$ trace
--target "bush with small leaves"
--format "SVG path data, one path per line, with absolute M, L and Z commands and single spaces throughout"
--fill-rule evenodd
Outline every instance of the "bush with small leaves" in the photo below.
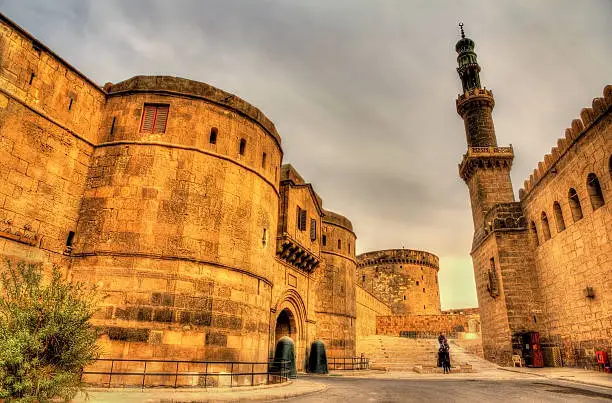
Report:
M 10 401 L 29 402 L 42 402 L 58 398 L 67 401 L 74 397 L 82 387 L 81 372 L 84 367 L 97 359 L 99 355 L 96 331 L 89 321 L 99 305 L 100 297 L 95 287 L 87 287 L 81 283 L 72 283 L 63 277 L 58 266 L 54 266 L 49 276 L 44 274 L 41 265 L 20 262 L 15 265 L 8 261 L 5 268 L 1 269 L 0 298 L 0 397 Z

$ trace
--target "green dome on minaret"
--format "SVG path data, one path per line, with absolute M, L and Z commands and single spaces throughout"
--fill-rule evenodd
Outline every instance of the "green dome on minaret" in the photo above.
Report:
M 474 51 L 475 43 L 472 39 L 466 38 L 463 28 L 463 23 L 460 23 L 461 39 L 457 42 L 456 47 L 458 67 L 457 70 L 462 82 L 463 91 L 466 92 L 475 88 L 481 88 L 479 73 L 481 70 L 477 62 L 477 56 Z

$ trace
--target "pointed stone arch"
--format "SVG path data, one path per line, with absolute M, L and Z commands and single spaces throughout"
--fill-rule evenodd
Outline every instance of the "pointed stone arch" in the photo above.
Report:
M 279 339 L 285 336 L 289 337 L 294 341 L 295 345 L 296 362 L 298 366 L 298 370 L 303 368 L 303 362 L 306 356 L 307 338 L 306 319 L 307 321 L 307 308 L 300 293 L 294 289 L 286 289 L 279 297 L 276 304 L 271 310 L 271 330 L 270 334 L 271 346 L 275 347 Z

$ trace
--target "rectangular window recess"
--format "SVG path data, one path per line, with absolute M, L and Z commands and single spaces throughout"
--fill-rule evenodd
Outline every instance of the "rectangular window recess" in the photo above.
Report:
M 169 111 L 169 105 L 149 104 L 145 104 L 144 107 L 142 120 L 140 132 L 147 133 L 165 133 Z

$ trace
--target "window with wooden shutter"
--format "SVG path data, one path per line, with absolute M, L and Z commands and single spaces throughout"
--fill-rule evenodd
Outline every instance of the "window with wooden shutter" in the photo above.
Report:
M 300 219 L 300 230 L 305 231 L 306 229 L 307 215 L 307 211 L 305 210 L 301 210 Z
M 166 125 L 169 111 L 169 105 L 145 104 L 143 114 L 141 126 L 141 132 L 148 133 L 164 133 L 166 129 Z
M 298 205 L 297 210 L 296 225 L 299 230 L 303 231 L 307 230 L 306 229 L 307 211 L 302 209 Z
M 315 241 L 317 238 L 317 229 L 316 225 L 317 223 L 316 219 L 311 219 L 310 233 L 310 237 L 311 241 Z
M 300 229 L 300 221 L 301 213 L 302 209 L 298 206 L 297 205 L 296 216 L 296 225 L 297 229 Z

